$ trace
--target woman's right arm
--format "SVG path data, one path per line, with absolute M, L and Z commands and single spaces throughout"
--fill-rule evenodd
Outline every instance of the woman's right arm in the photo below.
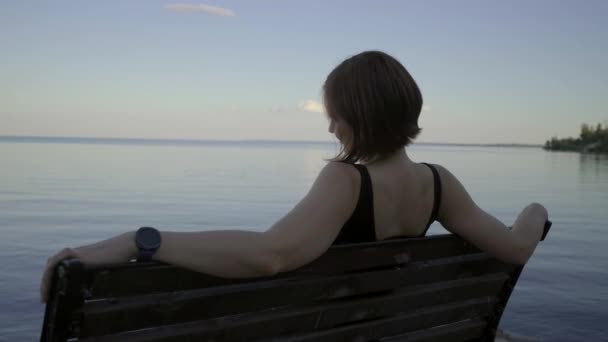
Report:
M 525 264 L 532 254 L 542 236 L 544 225 L 548 218 L 547 210 L 541 205 L 537 203 L 533 203 L 524 208 L 517 218 L 510 230 L 504 224 L 493 216 L 477 206 L 459 180 L 445 168 L 438 166 L 441 177 L 443 191 L 438 220 L 448 230 L 460 236 L 491 255 L 506 262 L 517 264 Z

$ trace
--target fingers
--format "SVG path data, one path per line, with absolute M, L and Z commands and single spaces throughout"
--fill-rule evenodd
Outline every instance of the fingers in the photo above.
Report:
M 48 299 L 48 293 L 50 289 L 53 274 L 55 269 L 57 265 L 60 261 L 70 257 L 74 257 L 75 255 L 74 251 L 70 248 L 64 248 L 63 250 L 51 257 L 47 259 L 46 267 L 42 277 L 40 288 L 41 303 L 46 303 Z

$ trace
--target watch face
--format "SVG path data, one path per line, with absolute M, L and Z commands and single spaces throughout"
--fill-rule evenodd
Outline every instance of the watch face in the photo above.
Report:
M 157 249 L 160 245 L 161 240 L 160 233 L 156 229 L 149 227 L 142 227 L 137 231 L 136 240 L 137 244 L 139 248 L 148 249 Z

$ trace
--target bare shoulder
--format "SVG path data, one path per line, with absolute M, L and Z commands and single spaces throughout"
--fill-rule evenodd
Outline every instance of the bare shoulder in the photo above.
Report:
M 340 204 L 349 210 L 355 205 L 358 198 L 358 191 L 360 184 L 360 176 L 356 168 L 349 164 L 338 162 L 329 162 L 320 172 L 312 187 L 307 197 L 319 205 L 327 204 L 332 206 Z M 328 201 L 331 203 L 326 203 Z
M 439 175 L 440 180 L 442 187 L 442 192 L 443 197 L 450 197 L 454 192 L 459 193 L 466 190 L 464 188 L 456 176 L 449 170 L 445 167 L 439 164 L 430 164 L 436 169 Z
M 439 175 L 442 182 L 445 180 L 446 181 L 450 181 L 456 177 L 445 167 L 439 164 L 427 163 L 432 166 L 437 170 Z
M 343 183 L 350 183 L 347 185 L 357 185 L 360 181 L 360 177 L 359 173 L 353 165 L 347 163 L 337 162 L 332 161 L 326 164 L 319 174 L 319 178 L 324 178 Z
M 465 188 L 454 174 L 444 166 L 437 164 L 431 164 L 438 172 L 442 188 L 441 199 L 439 214 L 439 218 L 442 223 L 448 223 L 448 221 L 454 221 L 454 216 L 460 217 L 465 213 L 471 214 L 471 212 L 475 210 L 476 205 L 472 200 Z
M 342 174 L 342 176 L 347 176 L 355 174 L 357 174 L 355 167 L 354 168 L 352 164 L 347 163 L 334 161 L 329 161 L 325 166 L 322 171 L 323 172 L 329 172 L 337 174 Z

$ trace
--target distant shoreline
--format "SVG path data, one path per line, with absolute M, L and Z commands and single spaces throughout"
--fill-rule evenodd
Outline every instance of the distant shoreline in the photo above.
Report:
M 51 143 L 88 144 L 118 144 L 141 145 L 190 145 L 213 144 L 223 145 L 238 144 L 281 144 L 279 143 L 302 145 L 333 145 L 335 142 L 324 141 L 288 140 L 243 139 L 239 140 L 194 139 L 164 139 L 142 138 L 91 137 L 65 137 L 43 136 L 22 136 L 0 135 L 0 143 L 5 142 L 38 143 L 42 143 L 46 142 Z M 540 144 L 495 143 L 489 144 L 459 143 L 423 142 L 418 142 L 413 145 L 428 146 L 450 146 L 473 147 L 503 147 L 526 148 L 541 148 L 544 146 Z

